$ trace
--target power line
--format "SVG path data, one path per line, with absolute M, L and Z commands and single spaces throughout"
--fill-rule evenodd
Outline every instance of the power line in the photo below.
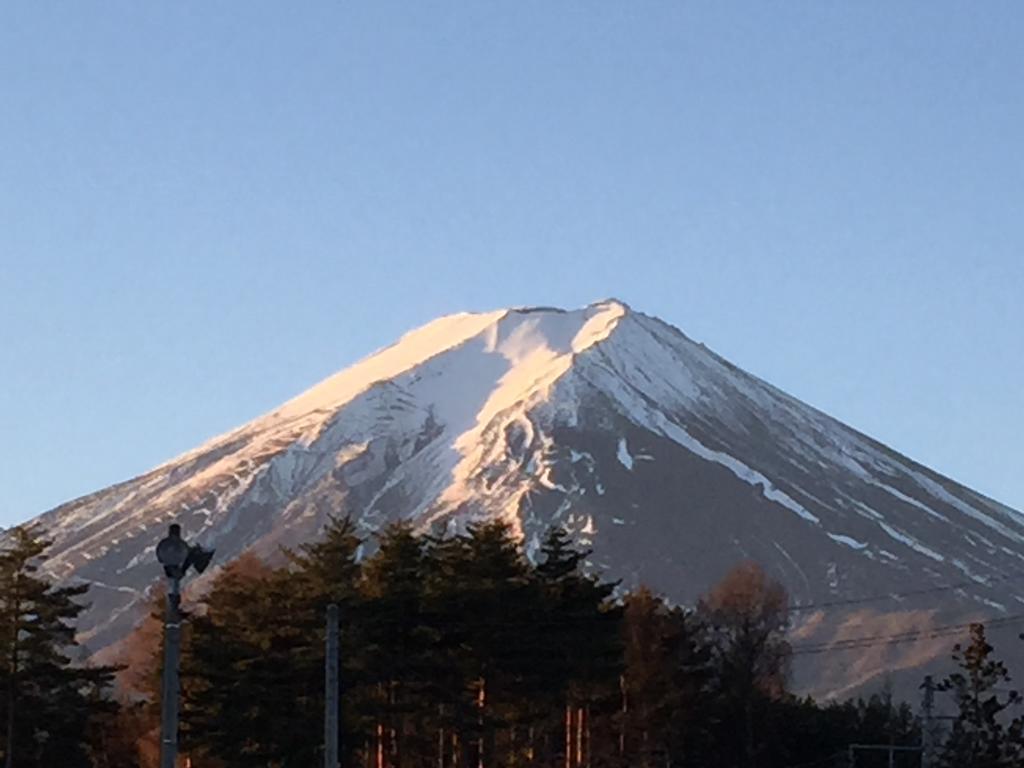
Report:
M 1008 626 L 1024 621 L 1024 613 L 1010 616 L 925 628 L 886 635 L 871 635 L 844 639 L 829 643 L 820 643 L 794 646 L 791 650 L 792 655 L 803 655 L 861 649 L 931 639 L 938 639 L 955 635 L 969 628 L 974 624 L 983 624 L 987 629 Z
M 789 606 L 790 613 L 795 613 L 827 609 L 890 600 L 897 600 L 924 595 L 953 591 L 973 587 L 987 587 L 993 584 L 1015 578 L 1024 578 L 1024 571 L 1013 573 L 1001 573 L 990 578 L 984 583 L 973 580 L 967 580 L 950 584 L 899 592 L 895 592 L 804 604 L 796 604 Z

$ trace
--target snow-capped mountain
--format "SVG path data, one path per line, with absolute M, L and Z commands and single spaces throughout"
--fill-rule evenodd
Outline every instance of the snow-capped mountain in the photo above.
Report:
M 798 682 L 817 693 L 843 692 L 864 683 L 886 667 L 906 668 L 947 654 L 953 641 L 941 627 L 977 617 L 1002 617 L 1009 625 L 1024 606 L 1024 521 L 1016 512 L 938 475 L 741 370 L 674 328 L 615 300 L 578 310 L 520 309 L 442 317 L 317 385 L 278 409 L 130 481 L 62 505 L 38 518 L 55 540 L 50 568 L 63 579 L 86 579 L 95 584 L 82 638 L 94 652 L 109 647 L 126 633 L 142 613 L 146 590 L 160 578 L 151 549 L 173 519 L 193 538 L 217 548 L 219 563 L 250 549 L 271 557 L 280 546 L 313 537 L 329 512 L 351 513 L 368 536 L 390 520 L 405 518 L 436 530 L 481 517 L 501 517 L 512 523 L 532 553 L 546 527 L 561 522 L 593 549 L 590 566 L 627 587 L 642 583 L 689 604 L 740 560 L 758 560 L 787 585 L 799 610 L 793 616 Z M 820 644 L 856 637 L 875 638 L 855 651 L 818 652 Z M 916 642 L 883 642 L 891 634 L 931 626 Z

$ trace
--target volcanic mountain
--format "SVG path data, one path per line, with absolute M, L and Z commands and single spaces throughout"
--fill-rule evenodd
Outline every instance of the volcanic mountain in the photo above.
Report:
M 793 625 L 797 685 L 818 694 L 845 694 L 887 670 L 908 670 L 909 679 L 935 658 L 946 658 L 961 624 L 976 618 L 996 619 L 994 626 L 1012 627 L 1024 600 L 1017 576 L 1024 574 L 1024 521 L 1018 513 L 929 470 L 739 369 L 670 325 L 613 300 L 572 311 L 542 308 L 453 315 L 428 323 L 264 416 L 136 478 L 60 506 L 37 518 L 55 540 L 49 567 L 62 580 L 86 579 L 95 585 L 81 638 L 93 652 L 108 649 L 127 633 L 143 613 L 147 591 L 160 577 L 151 550 L 171 520 L 180 522 L 189 537 L 216 548 L 220 564 L 248 550 L 273 558 L 280 546 L 314 538 L 329 513 L 351 514 L 368 538 L 390 520 L 407 519 L 424 529 L 454 531 L 475 518 L 501 518 L 513 525 L 531 556 L 548 526 L 562 524 L 593 551 L 588 566 L 627 589 L 643 583 L 681 604 L 691 604 L 739 561 L 756 560 L 787 586 L 794 604 Z

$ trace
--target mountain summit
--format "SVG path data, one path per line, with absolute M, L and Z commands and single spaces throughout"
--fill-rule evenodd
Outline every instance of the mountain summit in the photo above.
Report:
M 368 537 L 390 520 L 406 519 L 431 530 L 456 530 L 472 519 L 500 517 L 514 526 L 532 555 L 546 527 L 560 523 L 594 551 L 588 565 L 627 588 L 643 583 L 681 603 L 691 603 L 740 560 L 756 560 L 787 585 L 796 606 L 793 643 L 808 661 L 797 669 L 805 690 L 836 695 L 864 684 L 885 668 L 911 668 L 948 653 L 953 624 L 984 616 L 1011 622 L 1024 594 L 1011 576 L 1024 573 L 1024 521 L 1016 512 L 930 471 L 727 362 L 678 330 L 611 299 L 573 312 L 543 307 L 447 316 L 423 326 L 265 415 L 135 479 L 60 506 L 37 519 L 55 539 L 49 568 L 62 579 L 86 578 L 96 585 L 83 639 L 94 651 L 108 648 L 127 632 L 143 611 L 145 592 L 160 577 L 151 550 L 172 519 L 205 545 L 216 546 L 220 563 L 249 550 L 272 558 L 281 546 L 314 537 L 329 513 L 351 514 Z M 913 643 L 885 641 L 905 629 L 916 633 Z

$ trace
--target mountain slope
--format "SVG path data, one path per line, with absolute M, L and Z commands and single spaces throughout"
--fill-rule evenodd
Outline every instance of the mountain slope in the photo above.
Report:
M 329 512 L 351 512 L 368 535 L 390 520 L 406 517 L 425 527 L 454 529 L 474 517 L 501 516 L 515 526 L 532 553 L 545 527 L 560 522 L 593 548 L 591 566 L 629 586 L 643 582 L 689 604 L 740 559 L 758 560 L 786 583 L 798 605 L 829 603 L 827 609 L 796 612 L 795 643 L 814 643 L 1023 611 L 1024 596 L 1009 575 L 1024 573 L 1024 523 L 1015 512 L 928 470 L 728 363 L 676 329 L 613 300 L 579 310 L 531 309 L 451 316 L 435 321 L 314 387 L 277 410 L 143 475 L 50 511 L 39 519 L 56 539 L 50 568 L 64 579 L 84 578 L 97 583 L 83 638 L 96 651 L 116 643 L 138 617 L 145 590 L 158 578 L 151 549 L 171 519 L 181 522 L 189 535 L 218 548 L 220 562 L 250 549 L 271 557 L 280 546 L 313 536 Z M 808 654 L 797 670 L 802 686 L 819 693 L 840 693 L 864 683 L 886 666 L 912 667 L 949 650 L 948 637 L 867 649 L 854 659 Z M 918 593 L 885 601 L 880 595 Z

